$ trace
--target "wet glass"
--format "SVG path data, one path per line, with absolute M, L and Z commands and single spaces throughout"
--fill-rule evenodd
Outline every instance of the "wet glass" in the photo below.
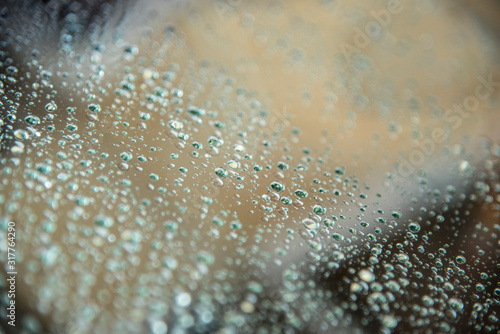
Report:
M 447 1 L 274 1 L 217 0 L 211 1 L 118 2 L 80 1 L 7 2 L 0 5 L 0 204 L 1 322 L 4 333 L 408 333 L 497 332 L 500 328 L 500 232 L 499 131 L 500 86 L 498 6 L 497 2 Z

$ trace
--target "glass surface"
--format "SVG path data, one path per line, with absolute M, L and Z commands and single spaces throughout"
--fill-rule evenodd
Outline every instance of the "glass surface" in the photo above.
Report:
M 8 1 L 0 6 L 0 204 L 1 322 L 4 333 L 427 333 L 498 332 L 500 328 L 500 228 L 499 133 L 500 84 L 498 2 L 446 1 L 248 1 L 242 0 L 109 2 L 85 1 Z

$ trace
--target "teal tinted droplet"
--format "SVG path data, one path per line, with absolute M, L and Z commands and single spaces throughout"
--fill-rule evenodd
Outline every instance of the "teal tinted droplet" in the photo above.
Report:
M 80 206 L 87 206 L 91 203 L 91 199 L 85 196 L 77 196 L 75 199 L 75 203 Z
M 278 166 L 279 169 L 283 170 L 287 170 L 289 169 L 289 165 L 283 162 L 278 162 L 277 166 Z
M 80 163 L 81 166 L 85 167 L 89 167 L 92 163 L 92 161 L 90 160 L 81 160 Z
M 139 112 L 140 119 L 147 121 L 148 120 L 151 118 L 151 114 L 149 113 L 143 112 Z
M 419 232 L 421 228 L 419 224 L 415 222 L 411 222 L 408 227 L 410 231 L 414 233 L 418 233 Z
M 397 218 L 402 218 L 402 214 L 398 212 L 397 213 L 396 211 L 392 213 L 392 217 Z
M 345 172 L 344 168 L 338 167 L 336 168 L 335 169 L 335 173 L 339 175 L 344 175 L 345 173 Z
M 70 131 L 72 131 L 72 132 L 77 130 L 79 128 L 75 125 L 73 124 L 69 124 L 65 127 Z
M 67 156 L 66 152 L 60 151 L 56 153 L 57 157 L 61 159 L 62 159 L 62 160 L 67 158 Z
M 281 200 L 281 201 L 284 205 L 288 205 L 292 204 L 292 200 L 290 198 L 286 197 L 282 197 Z
M 200 117 L 205 115 L 205 110 L 201 108 L 193 106 L 191 106 L 188 108 L 188 112 L 192 115 Z
M 259 165 L 256 165 L 253 167 L 255 171 L 262 171 L 263 169 L 263 167 Z
M 337 241 L 341 241 L 344 240 L 344 236 L 338 233 L 334 233 L 333 235 L 332 233 L 332 238 Z
M 217 217 L 215 217 L 212 219 L 212 223 L 218 226 L 220 226 L 224 225 L 224 221 L 221 219 Z
M 113 218 L 106 216 L 102 216 L 102 215 L 94 218 L 94 223 L 99 226 L 106 227 L 111 227 L 114 223 Z
M 257 294 L 261 293 L 263 292 L 263 288 L 262 285 L 257 282 L 253 281 L 249 281 L 247 284 L 247 289 L 251 292 Z
M 166 98 L 168 95 L 168 91 L 165 89 L 161 87 L 155 87 L 153 90 L 153 94 L 156 96 L 163 98 Z
M 187 133 L 179 132 L 177 135 L 178 138 L 184 141 L 187 141 L 189 139 L 189 135 Z
M 230 223 L 230 226 L 232 229 L 239 230 L 242 228 L 242 224 L 238 221 L 234 221 Z
M 422 298 L 423 305 L 427 307 L 433 306 L 434 305 L 434 301 L 430 296 L 426 295 L 425 294 Z
M 38 125 L 40 124 L 40 120 L 39 117 L 33 115 L 29 115 L 24 118 L 26 119 L 24 119 L 27 124 L 34 125 Z
M 208 139 L 208 142 L 210 146 L 215 147 L 221 147 L 223 145 L 224 141 L 221 139 L 214 136 L 210 136 Z
M 99 104 L 95 104 L 93 103 L 88 105 L 88 109 L 93 112 L 100 112 L 101 110 L 101 106 Z
M 120 158 L 124 161 L 130 161 L 133 157 L 133 155 L 129 152 L 123 152 L 120 154 Z
M 285 187 L 282 183 L 278 182 L 272 182 L 270 186 L 274 191 L 278 192 L 282 192 L 285 188 Z
M 334 225 L 335 223 L 332 219 L 328 218 L 327 218 L 323 220 L 323 224 L 327 227 L 330 227 Z
M 216 168 L 215 170 L 215 174 L 220 177 L 223 178 L 227 177 L 228 175 L 228 171 L 222 168 Z
M 200 251 L 197 255 L 197 261 L 201 263 L 209 265 L 214 263 L 214 256 L 210 253 L 204 251 Z
M 52 112 L 57 110 L 57 105 L 55 103 L 51 102 L 45 105 L 45 109 L 49 112 Z
M 300 198 L 305 198 L 309 195 L 308 194 L 306 191 L 299 189 L 295 191 L 295 195 Z
M 326 213 L 326 208 L 320 205 L 315 205 L 313 208 L 313 212 L 318 215 L 322 215 Z
M 448 301 L 448 303 L 453 310 L 458 311 L 462 310 L 464 306 L 463 302 L 460 300 L 456 298 L 450 298 Z

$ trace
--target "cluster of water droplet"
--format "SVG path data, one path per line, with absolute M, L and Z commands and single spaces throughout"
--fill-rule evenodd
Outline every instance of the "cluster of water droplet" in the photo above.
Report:
M 497 327 L 500 290 L 497 280 L 499 265 L 480 266 L 485 261 L 498 261 L 492 246 L 472 253 L 461 250 L 462 244 L 448 242 L 447 234 L 455 233 L 466 224 L 477 223 L 469 237 L 488 243 L 498 242 L 498 224 L 488 227 L 473 219 L 467 220 L 474 208 L 467 203 L 465 190 L 429 188 L 423 174 L 414 193 L 429 195 L 430 199 L 414 196 L 409 205 L 377 192 L 353 174 L 329 151 L 299 146 L 300 128 L 275 128 L 273 124 L 285 122 L 267 109 L 267 105 L 221 70 L 185 57 L 183 37 L 169 30 L 162 44 L 145 37 L 142 45 L 115 44 L 121 55 L 108 55 L 102 45 L 94 45 L 88 61 L 68 51 L 69 62 L 61 59 L 52 64 L 34 51 L 26 64 L 16 64 L 5 49 L 0 50 L 2 129 L 0 165 L 0 228 L 5 231 L 11 219 L 19 223 L 19 272 L 23 272 L 22 282 L 35 296 L 32 307 L 39 315 L 49 315 L 55 327 L 74 326 L 83 332 L 96 328 L 112 328 L 112 332 L 143 330 L 144 325 L 153 333 L 210 332 L 222 329 L 229 333 L 252 332 L 258 327 L 259 333 L 317 331 L 375 325 L 388 332 L 402 324 L 407 331 L 424 328 L 449 333 L 463 316 L 465 304 L 473 302 L 473 312 L 464 317 L 479 330 Z M 477 183 L 473 202 L 491 195 L 488 184 Z M 33 333 L 40 325 L 29 317 Z M 116 62 L 103 60 L 113 56 Z

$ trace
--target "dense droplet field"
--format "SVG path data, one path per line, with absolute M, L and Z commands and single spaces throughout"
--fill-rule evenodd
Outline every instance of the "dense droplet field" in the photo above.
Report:
M 267 0 L 164 1 L 134 3 L 53 0 L 40 2 L 10 1 L 0 5 L 0 214 L 1 309 L 5 310 L 13 298 L 9 294 L 9 229 L 15 222 L 16 327 L 3 311 L 0 318 L 5 333 L 422 333 L 498 332 L 500 328 L 500 138 L 498 133 L 500 100 L 499 29 L 489 13 L 500 13 L 495 3 L 475 4 L 471 2 L 389 0 L 340 2 L 328 0 L 310 2 Z

